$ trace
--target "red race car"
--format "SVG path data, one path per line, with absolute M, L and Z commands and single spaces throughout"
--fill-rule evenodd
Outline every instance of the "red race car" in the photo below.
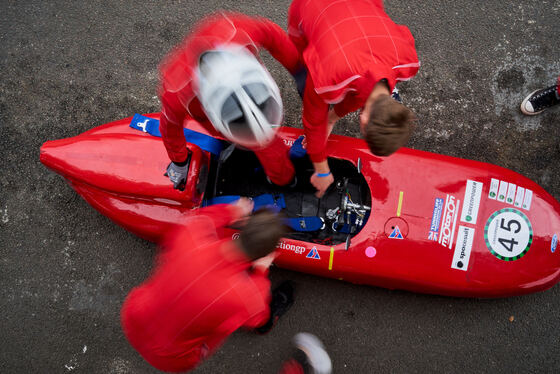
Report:
M 179 222 L 185 211 L 207 204 L 230 202 L 241 196 L 253 197 L 256 206 L 268 205 L 285 212 L 294 231 L 279 244 L 281 252 L 274 263 L 281 267 L 356 283 L 389 288 L 462 297 L 501 297 L 536 292 L 552 287 L 560 278 L 560 250 L 556 252 L 560 225 L 560 204 L 540 186 L 513 171 L 489 164 L 404 148 L 387 158 L 372 156 L 363 140 L 334 135 L 329 138 L 329 163 L 336 180 L 323 198 L 317 199 L 308 181 L 313 169 L 308 157 L 294 154 L 298 182 L 295 186 L 279 187 L 270 184 L 255 156 L 250 152 L 234 148 L 224 141 L 211 137 L 195 122 L 184 123 L 190 153 L 189 177 L 184 191 L 175 190 L 163 173 L 169 160 L 158 132 L 159 113 L 128 118 L 100 126 L 73 138 L 46 142 L 41 149 L 41 162 L 64 177 L 87 202 L 120 225 L 143 238 L 157 242 L 168 229 Z M 288 145 L 294 144 L 303 131 L 285 127 L 278 132 Z M 235 237 L 236 231 L 227 234 Z

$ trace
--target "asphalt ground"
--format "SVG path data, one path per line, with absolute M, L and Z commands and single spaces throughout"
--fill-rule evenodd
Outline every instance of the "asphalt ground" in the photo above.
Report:
M 286 28 L 287 1 L 253 0 L 233 1 L 23 1 L 3 0 L 0 4 L 0 167 L 0 373 L 148 373 L 155 372 L 129 345 L 120 330 L 119 311 L 126 294 L 149 275 L 156 247 L 121 229 L 89 206 L 61 178 L 39 164 L 39 148 L 44 141 L 74 136 L 92 127 L 134 114 L 159 111 L 156 93 L 158 63 L 200 17 L 219 8 L 266 16 Z M 273 284 L 291 278 L 297 285 L 296 304 L 268 336 L 237 332 L 195 373 L 275 373 L 291 351 L 290 338 L 299 331 L 314 332 L 324 341 L 332 357 L 335 373 L 551 373 L 560 371 L 560 286 L 532 295 L 502 299 L 460 299 L 361 286 L 273 268 Z M 519 113 L 519 102 L 532 90 L 553 84 L 560 70 L 560 1 L 466 1 L 433 0 L 416 1 L 386 0 L 387 12 L 399 23 L 406 24 L 415 36 L 422 67 L 414 80 L 401 85 L 402 98 L 417 113 L 419 121 L 409 147 L 497 164 L 528 176 L 560 200 L 559 146 L 560 107 L 530 119 Z M 290 76 L 266 55 L 264 59 L 283 92 L 288 125 L 300 126 L 300 102 Z M 334 132 L 357 137 L 356 115 L 338 124 Z

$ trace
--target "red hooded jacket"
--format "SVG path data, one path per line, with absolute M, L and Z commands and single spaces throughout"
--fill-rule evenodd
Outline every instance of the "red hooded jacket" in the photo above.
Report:
M 303 123 L 307 138 L 307 150 L 313 162 L 326 160 L 327 120 L 329 104 L 333 104 L 336 114 L 341 117 L 362 107 L 376 83 L 386 78 L 392 91 L 397 81 L 411 79 L 417 72 L 420 65 L 417 56 L 412 35 L 407 27 L 395 24 L 384 11 L 382 0 L 294 0 L 289 8 L 288 29 L 289 35 L 301 54 L 308 71 L 303 103 Z
M 239 218 L 240 212 L 238 207 L 233 205 L 217 205 L 191 211 L 180 229 L 170 236 L 165 244 L 156 268 L 151 277 L 140 286 L 132 290 L 125 301 L 121 313 L 123 329 L 132 346 L 153 366 L 162 371 L 183 371 L 192 369 L 203 359 L 215 351 L 231 333 L 241 327 L 253 328 L 263 325 L 270 316 L 270 282 L 265 271 L 252 271 L 250 261 L 229 238 L 223 239 L 223 228 Z

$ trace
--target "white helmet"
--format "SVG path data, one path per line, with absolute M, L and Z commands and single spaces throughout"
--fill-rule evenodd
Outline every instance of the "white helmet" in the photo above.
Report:
M 207 116 L 216 129 L 232 142 L 248 148 L 257 148 L 265 146 L 274 138 L 276 130 L 281 124 L 283 115 L 283 105 L 278 87 L 268 72 L 255 57 L 243 47 L 239 45 L 227 45 L 205 52 L 200 57 L 196 72 L 196 82 L 198 97 Z

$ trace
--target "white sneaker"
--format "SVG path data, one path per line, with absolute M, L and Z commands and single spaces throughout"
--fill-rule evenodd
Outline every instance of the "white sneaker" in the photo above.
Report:
M 521 104 L 520 108 L 523 113 L 527 115 L 535 115 L 540 113 L 546 109 L 552 106 L 559 104 L 560 100 L 557 93 L 557 86 L 552 86 L 547 88 L 534 91 L 525 98 Z
M 294 336 L 293 340 L 296 347 L 300 350 L 305 353 L 309 365 L 313 374 L 330 374 L 332 371 L 332 362 L 321 341 L 314 335 L 307 333 L 299 333 Z

